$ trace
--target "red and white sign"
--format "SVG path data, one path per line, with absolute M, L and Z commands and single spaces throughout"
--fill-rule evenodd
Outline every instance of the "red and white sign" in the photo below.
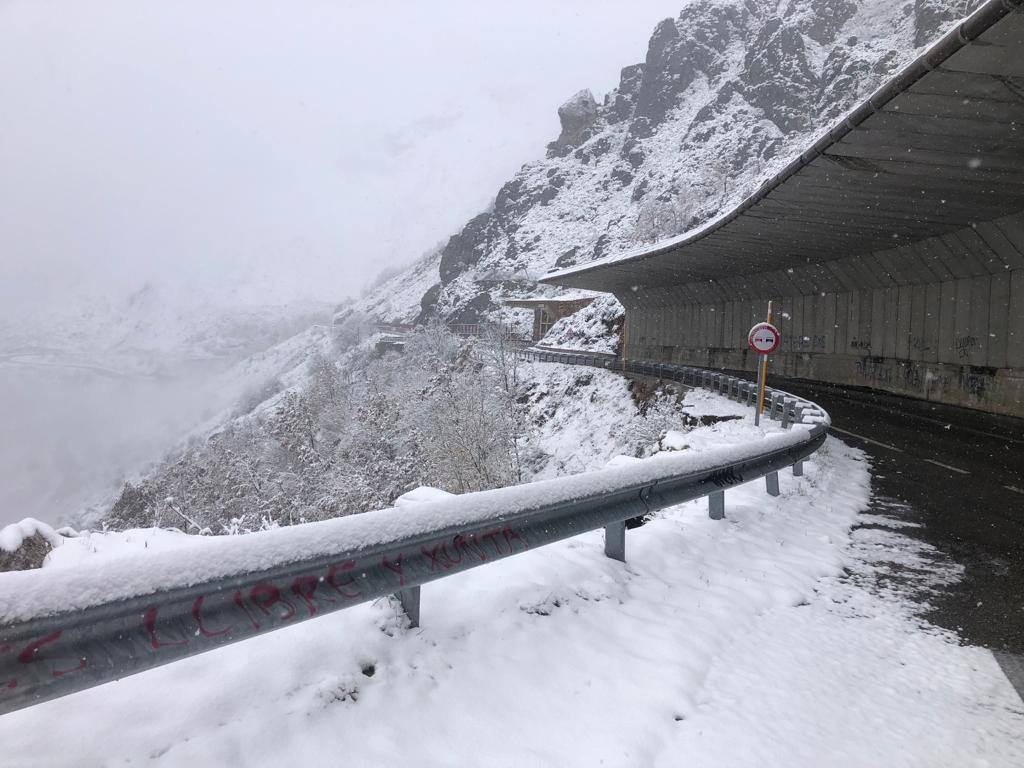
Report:
M 781 339 L 780 333 L 776 327 L 766 322 L 764 323 L 759 323 L 752 327 L 748 336 L 748 344 L 753 351 L 761 355 L 769 355 L 776 351 L 779 346 Z

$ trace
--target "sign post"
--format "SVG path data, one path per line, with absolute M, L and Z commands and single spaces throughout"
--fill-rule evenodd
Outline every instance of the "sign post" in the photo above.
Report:
M 752 327 L 748 335 L 748 345 L 759 356 L 758 373 L 758 391 L 755 412 L 755 426 L 759 426 L 764 400 L 767 366 L 767 357 L 778 349 L 781 339 L 779 331 L 772 323 L 773 317 L 772 309 L 773 305 L 770 300 L 768 307 L 767 322 L 757 324 Z

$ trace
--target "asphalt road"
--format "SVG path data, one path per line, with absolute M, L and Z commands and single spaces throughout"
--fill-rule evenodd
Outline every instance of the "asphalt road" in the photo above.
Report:
M 966 568 L 962 580 L 927 598 L 934 608 L 924 615 L 933 623 L 957 632 L 964 642 L 992 649 L 1019 692 L 1024 697 L 1024 462 L 1024 420 L 992 415 L 873 392 L 773 378 L 772 384 L 820 403 L 832 417 L 835 436 L 866 451 L 873 465 L 873 511 L 920 525 L 900 532 L 920 538 Z

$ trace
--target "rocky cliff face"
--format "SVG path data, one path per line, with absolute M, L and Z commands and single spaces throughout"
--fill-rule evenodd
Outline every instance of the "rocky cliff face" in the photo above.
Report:
M 928 44 L 980 2 L 952 0 L 790 0 L 779 3 L 760 0 L 692 0 L 676 19 L 666 19 L 655 27 L 645 62 L 623 68 L 619 85 L 599 103 L 587 89 L 576 94 L 558 110 L 562 130 L 543 159 L 527 165 L 499 190 L 490 209 L 471 220 L 435 257 L 385 285 L 362 302 L 364 309 L 398 322 L 437 317 L 460 323 L 494 315 L 499 298 L 534 292 L 531 280 L 553 267 L 569 266 L 687 231 L 737 203 Z

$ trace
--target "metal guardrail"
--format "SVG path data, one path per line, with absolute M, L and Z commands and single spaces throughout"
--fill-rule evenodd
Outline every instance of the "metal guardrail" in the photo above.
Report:
M 0 673 L 0 713 L 13 711 L 353 605 L 396 594 L 414 626 L 419 623 L 419 591 L 422 584 L 589 531 L 605 528 L 605 554 L 624 562 L 626 520 L 706 496 L 711 518 L 723 518 L 725 488 L 765 476 L 767 493 L 779 494 L 778 471 L 791 465 L 794 475 L 802 474 L 802 462 L 824 442 L 829 422 L 827 414 L 813 403 L 772 390 L 769 415 L 787 426 L 803 423 L 799 433 L 782 434 L 783 439 L 723 451 L 721 460 L 673 454 L 643 462 L 642 472 L 617 469 L 462 496 L 439 504 L 457 505 L 463 523 L 439 525 L 434 521 L 414 534 L 380 534 L 373 542 L 256 570 L 244 570 L 181 585 L 167 580 L 162 588 L 147 588 L 139 595 L 131 585 L 118 585 L 114 600 L 103 573 L 82 571 L 50 573 L 75 584 L 81 605 L 65 605 L 59 596 L 43 601 L 52 607 L 13 610 L 0 593 Z M 701 369 L 640 361 L 625 361 L 625 370 L 701 386 L 752 404 L 753 394 L 748 382 Z M 597 355 L 526 351 L 519 353 L 534 360 L 622 369 L 620 361 Z M 365 531 L 372 515 L 388 515 L 383 511 L 328 522 L 334 531 Z M 27 585 L 43 574 L 11 573 L 15 584 Z M 159 554 L 177 558 L 178 551 Z
M 520 353 L 525 359 L 540 362 L 554 362 L 575 365 L 583 365 L 648 376 L 678 382 L 688 386 L 706 388 L 754 407 L 757 396 L 757 383 L 724 373 L 695 367 L 655 361 L 633 360 L 623 360 L 611 354 L 599 353 L 579 353 L 535 347 Z M 765 387 L 765 412 L 769 418 L 780 420 L 785 428 L 796 423 L 816 423 L 820 420 L 827 420 L 827 413 L 817 404 L 779 389 Z

